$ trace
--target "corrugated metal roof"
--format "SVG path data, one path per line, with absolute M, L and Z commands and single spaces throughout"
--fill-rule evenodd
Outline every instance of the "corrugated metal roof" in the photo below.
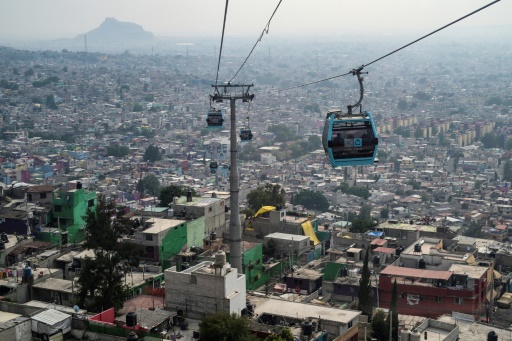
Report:
M 436 279 L 447 280 L 451 277 L 452 273 L 449 271 L 443 271 L 429 270 L 408 268 L 406 267 L 389 266 L 379 273 L 382 275 L 396 276 L 409 277 L 431 279 Z
M 49 309 L 33 316 L 32 315 L 32 319 L 45 324 L 52 326 L 65 320 L 69 318 L 70 320 L 71 316 L 65 313 L 53 309 Z

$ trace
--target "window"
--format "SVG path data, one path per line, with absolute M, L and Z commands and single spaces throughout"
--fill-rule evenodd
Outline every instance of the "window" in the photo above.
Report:
M 145 234 L 145 240 L 148 241 L 153 241 L 153 235 L 151 234 Z
M 63 294 L 62 299 L 66 301 L 69 301 L 69 295 L 67 294 Z
M 209 210 L 209 212 L 212 212 L 212 207 L 210 205 Z
M 351 321 L 349 322 L 348 323 L 348 327 L 349 329 L 352 328 L 353 324 L 353 322 Z
M 463 298 L 457 298 L 459 297 L 455 298 L 455 304 L 459 304 L 462 305 L 463 303 Z
M 190 283 L 193 284 L 197 284 L 197 277 L 195 275 L 191 275 L 190 279 Z
M 54 211 L 57 212 L 62 212 L 62 206 L 60 205 L 55 205 L 54 207 Z
M 442 302 L 442 297 L 440 296 L 436 296 L 435 299 L 436 302 Z
M 40 193 L 40 199 L 45 199 L 47 197 L 47 193 L 43 192 L 45 193 Z

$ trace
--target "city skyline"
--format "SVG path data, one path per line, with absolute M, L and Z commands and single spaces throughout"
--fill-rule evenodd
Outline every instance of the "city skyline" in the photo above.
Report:
M 217 37 L 221 34 L 225 5 L 224 1 L 217 0 L 213 1 L 195 0 L 183 2 L 157 0 L 148 2 L 114 0 L 106 2 L 96 0 L 71 2 L 60 0 L 52 0 L 43 2 L 28 0 L 4 4 L 0 19 L 0 39 L 49 39 L 72 38 L 96 28 L 108 17 L 113 17 L 120 21 L 136 23 L 158 37 L 173 36 L 210 36 Z M 488 1 L 466 1 L 458 0 L 447 3 L 439 0 L 429 1 L 414 1 L 396 0 L 388 2 L 372 0 L 359 1 L 357 5 L 333 0 L 324 1 L 320 4 L 303 0 L 282 1 L 270 25 L 269 34 L 276 36 L 321 36 L 374 35 L 379 36 L 427 33 L 467 14 L 489 3 Z M 252 2 L 244 0 L 229 3 L 225 35 L 230 36 L 259 36 L 279 1 Z M 511 24 L 507 14 L 512 12 L 512 3 L 502 1 L 458 23 L 442 33 L 448 35 L 485 28 L 495 28 L 496 34 L 501 31 L 495 27 Z

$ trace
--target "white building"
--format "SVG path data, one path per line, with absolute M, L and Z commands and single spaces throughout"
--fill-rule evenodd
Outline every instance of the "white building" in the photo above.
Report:
M 207 315 L 220 311 L 231 313 L 241 314 L 242 310 L 246 308 L 246 280 L 245 275 L 237 273 L 237 269 L 231 267 L 226 261 L 226 254 L 222 251 L 215 253 L 215 262 L 206 261 L 180 272 L 176 271 L 176 267 L 165 270 L 164 274 L 166 283 L 165 308 L 173 310 L 183 310 L 189 316 L 195 318 L 202 318 Z
M 264 153 L 260 155 L 260 159 L 262 163 L 266 165 L 270 165 L 276 163 L 277 160 L 275 156 L 269 153 Z

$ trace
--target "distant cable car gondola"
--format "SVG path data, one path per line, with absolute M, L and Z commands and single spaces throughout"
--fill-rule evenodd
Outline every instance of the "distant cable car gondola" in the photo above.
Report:
M 216 161 L 212 161 L 211 163 L 210 161 L 210 172 L 211 174 L 215 174 L 217 171 L 218 167 L 218 163 Z
M 247 121 L 247 125 L 241 129 L 240 133 L 240 137 L 241 141 L 245 142 L 248 141 L 252 141 L 253 139 L 253 134 L 249 124 L 249 116 L 246 117 Z
M 221 109 L 216 109 L 212 107 L 209 111 L 208 111 L 206 120 L 208 127 L 215 128 L 221 128 L 223 127 L 224 119 L 224 115 Z
M 360 86 L 360 97 L 358 102 L 352 106 L 348 106 L 348 113 L 344 113 L 340 110 L 332 110 L 327 112 L 322 138 L 322 143 L 327 157 L 332 167 L 345 166 L 370 165 L 374 164 L 377 151 L 378 141 L 378 137 L 374 122 L 371 113 L 366 111 L 362 112 L 361 107 L 361 103 L 364 91 L 363 87 L 361 74 L 362 67 L 351 72 L 357 76 Z M 351 111 L 359 107 L 360 112 L 355 114 Z

